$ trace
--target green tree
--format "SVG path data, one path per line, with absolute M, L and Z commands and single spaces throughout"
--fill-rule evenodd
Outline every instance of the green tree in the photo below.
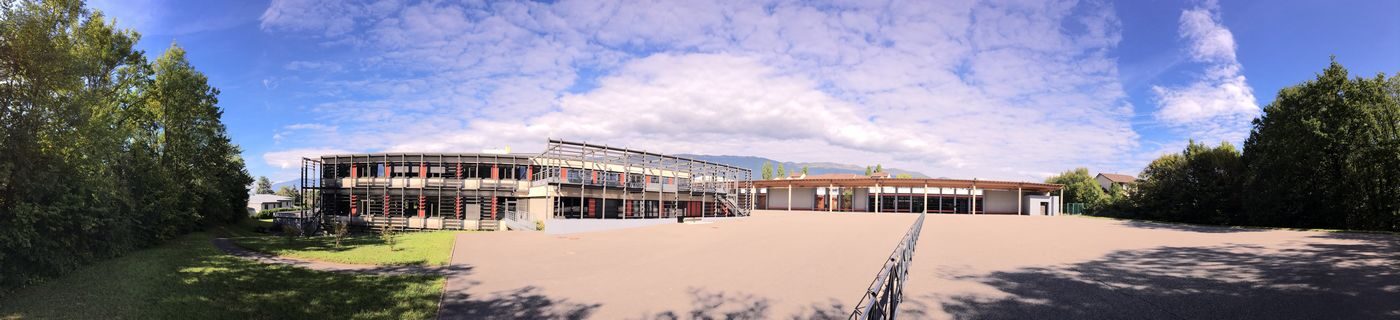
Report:
M 906 173 L 901 173 L 896 175 L 896 178 L 907 179 L 913 178 L 912 174 Z
M 276 191 L 275 195 L 291 198 L 295 201 L 299 200 L 300 195 L 297 190 L 289 186 L 282 186 Z
M 1222 224 L 1241 224 L 1246 222 L 1241 215 L 1241 192 L 1243 177 L 1243 165 L 1240 152 L 1231 144 L 1223 143 L 1213 148 L 1191 141 L 1182 153 L 1165 155 L 1155 160 L 1144 169 L 1135 191 L 1131 193 L 1130 199 L 1138 216 L 1151 219 L 1195 223 Z
M 183 50 L 173 46 L 155 65 L 148 62 L 143 53 L 132 48 L 140 37 L 134 31 L 118 29 L 76 0 L 6 1 L 0 4 L 0 291 L 71 271 L 84 263 L 119 255 L 212 223 L 230 222 L 246 216 L 247 185 L 253 182 L 244 169 L 238 148 L 227 139 L 216 103 L 217 92 L 184 59 Z
M 1108 204 L 1108 197 L 1094 178 L 1089 173 L 1087 168 L 1080 167 L 1046 179 L 1046 183 L 1059 184 L 1064 185 L 1064 203 L 1083 203 L 1086 210 L 1092 213 Z
M 776 175 L 777 177 L 786 178 L 787 174 L 784 168 L 784 164 L 783 163 L 779 163 L 776 170 Z
M 809 173 L 809 167 L 806 165 L 804 165 L 801 169 L 801 174 L 805 175 Z
M 268 178 L 264 176 L 261 176 L 257 178 L 255 193 L 258 194 L 273 194 L 272 184 Z
M 761 171 L 761 175 L 763 180 L 772 180 L 774 177 L 774 169 L 772 163 L 768 161 L 765 161 L 762 166 Z
M 1248 172 L 1244 183 L 1245 203 L 1251 223 L 1270 226 L 1383 230 L 1400 230 L 1400 127 L 1400 80 L 1379 74 L 1372 78 L 1348 78 L 1348 71 L 1333 59 L 1330 66 L 1312 80 L 1281 90 L 1273 101 L 1263 109 L 1263 115 L 1253 121 L 1253 129 L 1245 144 L 1244 160 Z
M 872 167 L 870 166 L 866 166 L 865 168 L 864 175 L 868 177 L 869 176 L 872 174 Z
M 882 165 L 878 164 L 877 164 L 874 170 L 875 172 L 879 173 L 883 173 L 884 171 Z

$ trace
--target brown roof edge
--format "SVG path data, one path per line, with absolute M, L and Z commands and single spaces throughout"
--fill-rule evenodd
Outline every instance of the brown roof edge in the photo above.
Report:
M 1127 183 L 1133 183 L 1136 181 L 1136 177 L 1130 175 L 1111 173 L 1098 173 L 1105 177 L 1109 180 L 1114 182 Z

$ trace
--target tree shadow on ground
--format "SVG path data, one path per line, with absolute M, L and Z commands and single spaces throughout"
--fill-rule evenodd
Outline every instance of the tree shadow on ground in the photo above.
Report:
M 721 319 L 736 320 L 759 319 L 847 319 L 851 311 L 840 302 L 834 299 L 824 303 L 813 303 L 803 307 L 795 313 L 786 317 L 773 316 L 769 314 L 771 305 L 770 299 L 745 293 L 714 291 L 690 287 L 689 292 L 692 306 L 688 311 L 665 311 L 642 316 L 636 319 L 653 320 L 700 320 Z
M 1100 259 L 1062 267 L 1026 269 L 961 279 L 984 283 L 1011 295 L 1007 297 L 964 295 L 948 297 L 923 296 L 920 300 L 940 302 L 944 310 L 956 318 L 994 319 L 1046 318 L 1082 319 L 1093 318 L 1168 319 L 1370 319 L 1400 318 L 1400 238 L 1387 235 L 1326 234 L 1316 237 L 1347 240 L 1286 247 L 1281 249 L 1237 244 L 1208 247 L 1164 247 L 1114 252 Z M 913 313 L 901 313 L 915 319 Z
M 1232 226 L 1223 226 L 1199 225 L 1169 222 L 1163 222 L 1140 220 L 1128 220 L 1120 222 L 1124 225 L 1135 228 L 1181 231 L 1203 233 L 1231 233 L 1254 232 L 1269 231 L 1272 229 L 1262 228 L 1256 228 Z
M 361 318 L 384 319 L 429 318 L 434 314 L 438 292 L 436 285 L 441 275 L 414 275 L 380 276 L 316 271 L 276 264 L 263 264 L 213 252 L 197 261 L 174 270 L 179 280 L 178 294 L 162 294 L 151 310 L 158 313 L 147 315 L 156 318 L 223 319 L 281 318 L 290 319 L 329 318 Z
M 587 319 L 601 304 L 583 304 L 570 302 L 565 299 L 550 298 L 540 293 L 538 288 L 531 286 L 492 294 L 483 298 L 475 298 L 461 290 L 444 294 L 439 319 Z

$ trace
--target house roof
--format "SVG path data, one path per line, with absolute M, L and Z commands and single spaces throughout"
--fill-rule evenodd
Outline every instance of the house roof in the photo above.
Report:
M 866 178 L 866 176 L 860 174 L 842 173 L 827 173 L 825 174 L 809 175 L 805 178 L 810 179 L 835 179 L 858 178 Z
M 1109 180 L 1109 181 L 1121 183 L 1135 183 L 1136 177 L 1129 175 L 1120 174 L 1112 173 L 1099 173 L 1100 176 L 1103 176 Z
M 293 200 L 288 197 L 269 194 L 256 194 L 250 196 L 248 202 L 251 203 L 269 203 L 283 201 L 288 201 Z

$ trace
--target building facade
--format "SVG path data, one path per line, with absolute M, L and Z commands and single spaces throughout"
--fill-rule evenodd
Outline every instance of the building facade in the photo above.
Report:
M 293 199 L 288 197 L 268 194 L 256 194 L 250 196 L 247 205 L 250 214 L 254 214 L 263 211 L 282 208 L 289 208 L 293 207 Z
M 549 140 L 545 151 L 538 154 L 467 153 L 393 153 L 326 155 L 316 159 L 305 159 L 303 169 L 303 192 L 315 190 L 309 202 L 315 203 L 317 212 L 364 224 L 386 223 L 424 229 L 501 229 L 503 224 L 516 229 L 534 229 L 553 220 L 606 219 L 668 219 L 678 217 L 730 217 L 747 215 L 752 206 L 752 199 L 741 199 L 738 190 L 745 188 L 751 173 L 746 169 L 720 164 L 635 150 L 559 140 Z
M 985 214 L 1060 215 L 1062 205 L 1060 193 L 1064 187 L 1058 184 L 1006 181 L 909 178 L 889 178 L 885 176 L 865 176 L 849 174 L 832 174 L 792 179 L 752 181 L 753 192 L 757 208 L 775 210 L 806 210 L 840 212 L 860 212 Z

